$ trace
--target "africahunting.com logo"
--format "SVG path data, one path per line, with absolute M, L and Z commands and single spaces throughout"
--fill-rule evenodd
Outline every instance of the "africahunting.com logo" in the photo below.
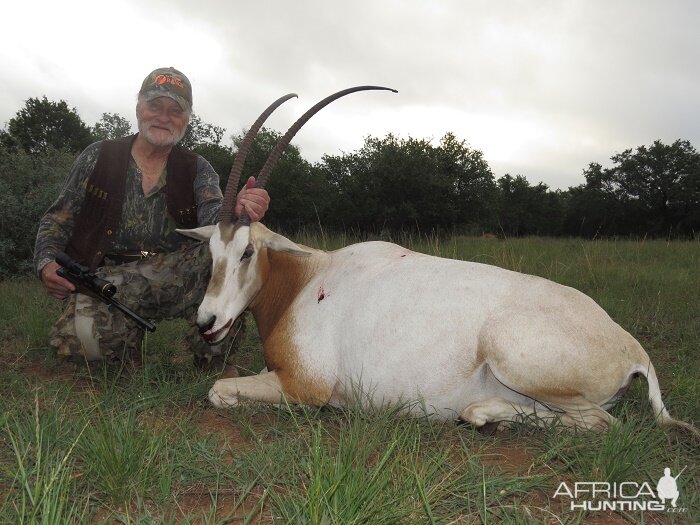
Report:
M 648 482 L 639 483 L 635 482 L 589 482 L 561 483 L 554 494 L 553 498 L 568 498 L 570 502 L 570 510 L 599 511 L 663 511 L 671 513 L 685 513 L 688 509 L 678 506 L 679 492 L 677 482 L 685 467 L 677 475 L 673 476 L 670 468 L 664 468 L 664 475 L 656 484 L 655 488 Z

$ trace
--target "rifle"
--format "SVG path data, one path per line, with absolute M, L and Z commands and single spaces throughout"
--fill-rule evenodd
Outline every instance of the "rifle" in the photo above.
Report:
M 82 292 L 84 289 L 90 295 L 96 298 L 104 303 L 115 307 L 125 315 L 133 320 L 141 327 L 151 332 L 155 331 L 157 327 L 130 309 L 113 298 L 117 291 L 116 286 L 110 282 L 99 278 L 86 267 L 81 265 L 72 259 L 65 253 L 62 252 L 57 255 L 55 260 L 62 267 L 57 270 L 57 274 L 74 284 Z
M 688 465 L 684 466 L 682 470 L 678 473 L 679 474 L 675 476 L 674 479 L 677 480 L 687 467 L 687 466 Z

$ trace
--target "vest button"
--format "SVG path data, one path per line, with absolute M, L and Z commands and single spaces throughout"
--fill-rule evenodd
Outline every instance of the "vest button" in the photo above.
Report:
M 108 234 L 106 235 L 112 235 L 112 233 L 113 233 L 111 229 L 108 229 L 106 233 Z

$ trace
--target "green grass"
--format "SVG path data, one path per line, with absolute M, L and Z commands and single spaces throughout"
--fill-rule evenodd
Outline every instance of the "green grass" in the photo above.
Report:
M 107 501 L 117 504 L 121 504 L 139 496 L 146 497 L 156 501 L 167 500 L 171 492 L 173 471 L 172 460 L 170 456 L 167 436 L 164 430 L 156 431 L 146 427 L 137 420 L 136 410 L 132 409 L 126 412 L 95 412 L 90 414 L 83 437 L 80 441 L 76 455 L 79 462 L 85 466 L 85 477 L 89 482 L 91 489 Z
M 147 338 L 143 368 L 75 368 L 56 362 L 48 347 L 49 327 L 58 314 L 58 303 L 45 296 L 36 280 L 28 278 L 0 282 L 0 332 L 5 360 L 0 375 L 0 523 L 207 523 L 419 523 L 601 523 L 601 513 L 573 512 L 552 495 L 561 481 L 649 482 L 653 487 L 666 466 L 675 474 L 688 465 L 678 481 L 684 513 L 675 515 L 633 512 L 604 516 L 633 523 L 691 523 L 700 521 L 700 446 L 684 432 L 659 429 L 653 422 L 644 380 L 635 381 L 624 400 L 612 412 L 622 423 L 605 434 L 563 431 L 555 423 L 539 430 L 522 424 L 496 435 L 481 434 L 468 426 L 405 418 L 398 412 L 245 404 L 232 411 L 211 409 L 205 395 L 215 378 L 195 371 L 183 347 L 184 322 L 165 322 Z M 534 238 L 493 241 L 464 237 L 405 237 L 399 240 L 409 248 L 431 254 L 492 264 L 549 278 L 588 293 L 644 345 L 656 366 L 667 407 L 675 417 L 698 424 L 700 413 L 700 242 L 551 240 Z M 244 374 L 255 373 L 263 367 L 257 335 L 250 319 L 249 330 L 235 361 Z M 297 241 L 331 249 L 354 241 L 350 235 L 339 237 L 305 235 Z
M 76 493 L 75 475 L 77 471 L 73 451 L 81 438 L 83 429 L 76 435 L 65 441 L 66 430 L 62 423 L 60 415 L 56 410 L 40 413 L 37 398 L 32 420 L 11 417 L 5 424 L 5 436 L 15 460 L 16 470 L 13 477 L 13 486 L 16 487 L 14 500 L 6 502 L 16 523 L 40 523 L 44 524 L 69 523 L 74 520 L 83 521 L 86 516 L 86 497 L 74 497 Z

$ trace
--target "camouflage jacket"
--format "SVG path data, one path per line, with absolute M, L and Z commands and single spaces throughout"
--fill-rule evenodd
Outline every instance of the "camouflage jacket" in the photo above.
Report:
M 141 251 L 161 253 L 174 251 L 191 241 L 175 232 L 176 224 L 167 214 L 166 191 L 166 169 L 161 175 L 159 182 L 148 194 L 144 194 L 142 188 L 142 175 L 132 157 L 129 163 L 126 189 L 120 224 L 115 234 L 112 249 L 113 253 L 131 253 Z M 94 169 L 100 150 L 101 142 L 97 142 L 85 149 L 76 160 L 57 199 L 43 216 L 39 224 L 34 253 L 34 263 L 37 274 L 49 262 L 53 261 L 57 253 L 64 250 L 71 237 L 75 220 L 82 207 L 88 178 Z M 219 185 L 219 177 L 210 164 L 202 157 L 198 155 L 196 176 L 193 189 L 198 207 L 197 216 L 199 226 L 215 223 L 223 197 Z

